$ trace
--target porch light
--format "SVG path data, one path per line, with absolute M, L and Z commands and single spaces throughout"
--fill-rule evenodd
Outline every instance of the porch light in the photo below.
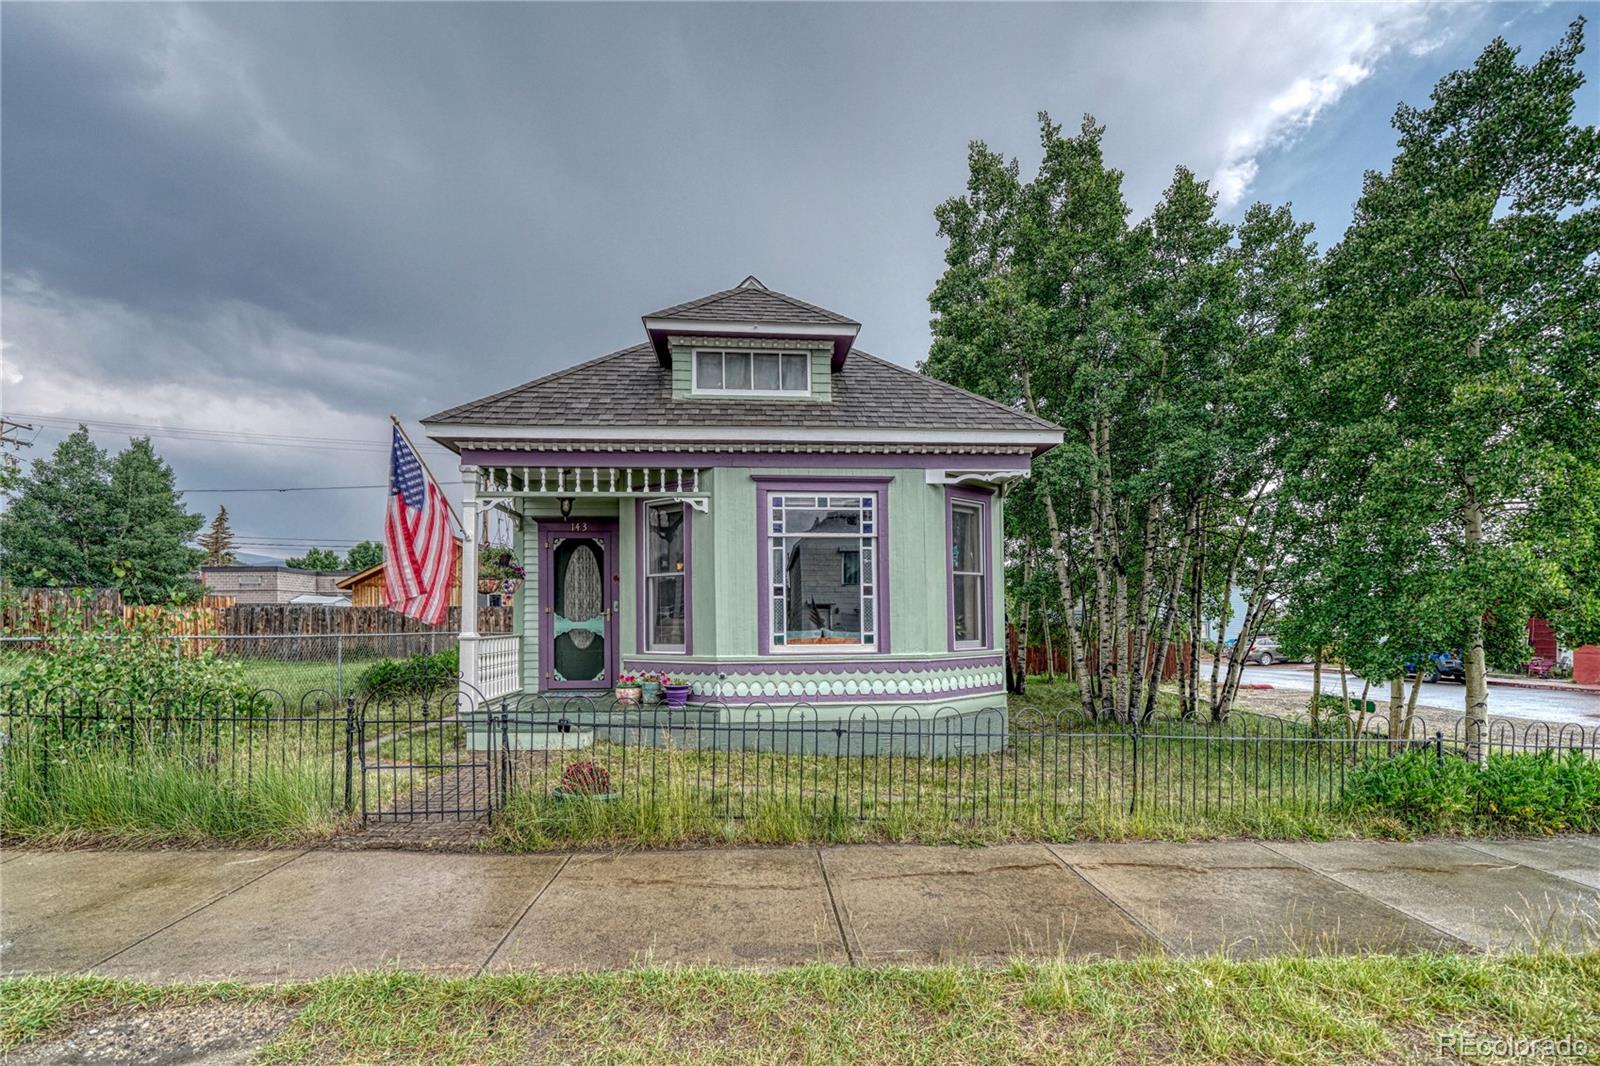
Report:
M 567 496 L 558 498 L 558 504 L 561 517 L 564 519 L 570 518 L 574 502 L 574 497 Z

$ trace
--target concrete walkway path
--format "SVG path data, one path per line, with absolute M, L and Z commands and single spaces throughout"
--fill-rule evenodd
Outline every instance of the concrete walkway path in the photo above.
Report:
M 1244 842 L 1017 845 L 972 849 L 896 846 L 708 850 L 521 856 L 374 851 L 12 851 L 0 856 L 0 973 L 100 973 L 165 982 L 207 979 L 290 980 L 389 966 L 460 975 L 512 970 L 570 971 L 647 964 L 713 964 L 769 968 L 823 961 L 869 965 L 965 962 L 993 965 L 1018 957 L 1124 956 L 1153 951 L 1240 956 L 1292 952 L 1504 951 L 1546 945 L 1575 950 L 1600 945 L 1600 837 L 1567 837 L 1541 841 L 1293 844 Z

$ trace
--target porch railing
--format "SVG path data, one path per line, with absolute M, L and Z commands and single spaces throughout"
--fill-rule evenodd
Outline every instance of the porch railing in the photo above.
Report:
M 520 638 L 516 635 L 482 637 L 478 642 L 478 670 L 477 687 L 485 701 L 515 694 L 520 691 L 519 648 Z

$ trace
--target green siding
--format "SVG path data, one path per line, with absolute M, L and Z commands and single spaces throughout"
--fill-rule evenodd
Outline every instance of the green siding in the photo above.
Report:
M 987 649 L 950 653 L 948 626 L 948 554 L 945 486 L 927 484 L 922 469 L 827 468 L 828 477 L 872 479 L 887 478 L 886 537 L 879 550 L 887 550 L 889 653 L 880 657 L 842 651 L 836 656 L 767 656 L 759 645 L 757 555 L 763 544 L 756 509 L 758 483 L 751 475 L 804 478 L 819 476 L 817 467 L 796 466 L 773 468 L 719 468 L 702 471 L 701 484 L 711 497 L 708 515 L 691 510 L 690 598 L 693 654 L 684 656 L 646 652 L 639 647 L 637 545 L 634 499 L 577 500 L 572 517 L 618 518 L 618 597 L 619 649 L 623 659 L 644 657 L 653 663 L 680 662 L 709 694 L 729 683 L 716 680 L 716 663 L 762 658 L 771 660 L 774 671 L 744 678 L 747 683 L 788 680 L 791 686 L 827 679 L 806 667 L 830 659 L 880 661 L 887 672 L 901 659 L 969 658 L 999 652 L 1004 626 L 1003 516 L 999 500 L 990 509 L 991 550 L 989 564 L 995 626 Z M 517 614 L 522 641 L 524 690 L 538 687 L 539 545 L 531 519 L 559 517 L 555 500 L 527 500 L 522 512 L 529 521 L 520 540 L 528 578 Z M 960 696 L 971 684 L 1000 686 L 992 670 L 931 666 L 912 675 L 919 688 L 900 699 L 942 706 L 983 697 Z M 859 676 L 864 701 L 875 695 L 868 687 L 885 673 L 870 668 Z

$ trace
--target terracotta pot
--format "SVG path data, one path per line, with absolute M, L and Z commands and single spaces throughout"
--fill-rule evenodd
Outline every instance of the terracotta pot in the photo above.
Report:
M 635 705 L 640 703 L 642 698 L 642 687 L 637 685 L 619 686 L 614 688 L 614 693 L 617 703 Z

